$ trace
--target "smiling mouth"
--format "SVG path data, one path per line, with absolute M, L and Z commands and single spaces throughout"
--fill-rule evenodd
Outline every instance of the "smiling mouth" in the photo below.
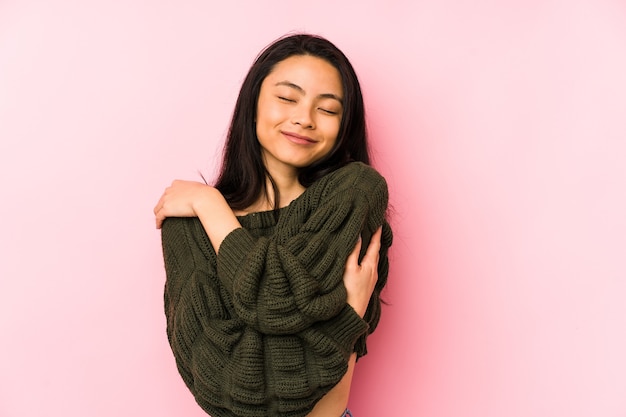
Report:
M 294 133 L 282 131 L 280 132 L 290 141 L 297 144 L 314 144 L 318 142 L 309 137 L 300 135 Z

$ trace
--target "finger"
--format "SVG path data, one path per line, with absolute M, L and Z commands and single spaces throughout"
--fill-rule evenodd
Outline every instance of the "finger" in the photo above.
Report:
M 359 236 L 358 240 L 354 248 L 347 258 L 346 265 L 349 265 L 358 266 L 358 260 L 361 248 L 362 242 L 362 240 L 360 236 Z
M 164 217 L 162 215 L 158 214 L 157 213 L 156 220 L 156 228 L 159 229 L 160 229 L 164 220 Z
M 372 236 L 368 247 L 365 255 L 361 263 L 371 261 L 374 263 L 378 264 L 379 253 L 381 246 L 382 225 L 376 231 Z
M 154 214 L 156 215 L 161 208 L 162 208 L 163 204 L 164 195 L 163 194 L 155 206 L 153 210 Z

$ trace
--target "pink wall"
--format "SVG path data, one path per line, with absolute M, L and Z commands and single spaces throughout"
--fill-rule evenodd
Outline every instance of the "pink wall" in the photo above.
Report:
M 211 177 L 239 85 L 255 54 L 270 41 L 290 30 L 306 30 L 328 36 L 350 56 L 364 84 L 377 165 L 390 181 L 396 236 L 385 314 L 379 331 L 371 339 L 370 354 L 359 363 L 350 406 L 358 417 L 403 415 L 431 417 L 626 416 L 626 52 L 626 6 L 619 0 L 541 1 L 351 1 L 295 5 L 292 1 L 241 2 L 171 1 L 34 1 L 0 0 L 0 338 L 0 417 L 203 416 L 179 378 L 165 338 L 162 305 L 163 267 L 151 210 L 163 187 L 173 178 L 197 179 L 198 168 Z

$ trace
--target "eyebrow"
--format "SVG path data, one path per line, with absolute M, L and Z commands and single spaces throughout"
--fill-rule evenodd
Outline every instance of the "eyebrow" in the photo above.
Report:
M 289 81 L 281 81 L 277 83 L 276 82 L 275 86 L 286 86 L 288 87 L 296 90 L 302 94 L 306 94 L 305 90 L 303 88 L 296 84 Z M 343 106 L 343 99 L 335 94 L 329 93 L 324 93 L 317 96 L 320 98 L 326 98 L 333 99 L 339 101 Z

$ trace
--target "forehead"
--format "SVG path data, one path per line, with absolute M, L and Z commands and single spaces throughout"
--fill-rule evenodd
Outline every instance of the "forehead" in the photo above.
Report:
M 324 59 L 308 55 L 295 55 L 278 62 L 262 83 L 274 85 L 286 81 L 298 85 L 306 91 L 318 93 L 332 93 L 338 95 L 342 95 L 343 88 L 340 73 L 334 66 Z

